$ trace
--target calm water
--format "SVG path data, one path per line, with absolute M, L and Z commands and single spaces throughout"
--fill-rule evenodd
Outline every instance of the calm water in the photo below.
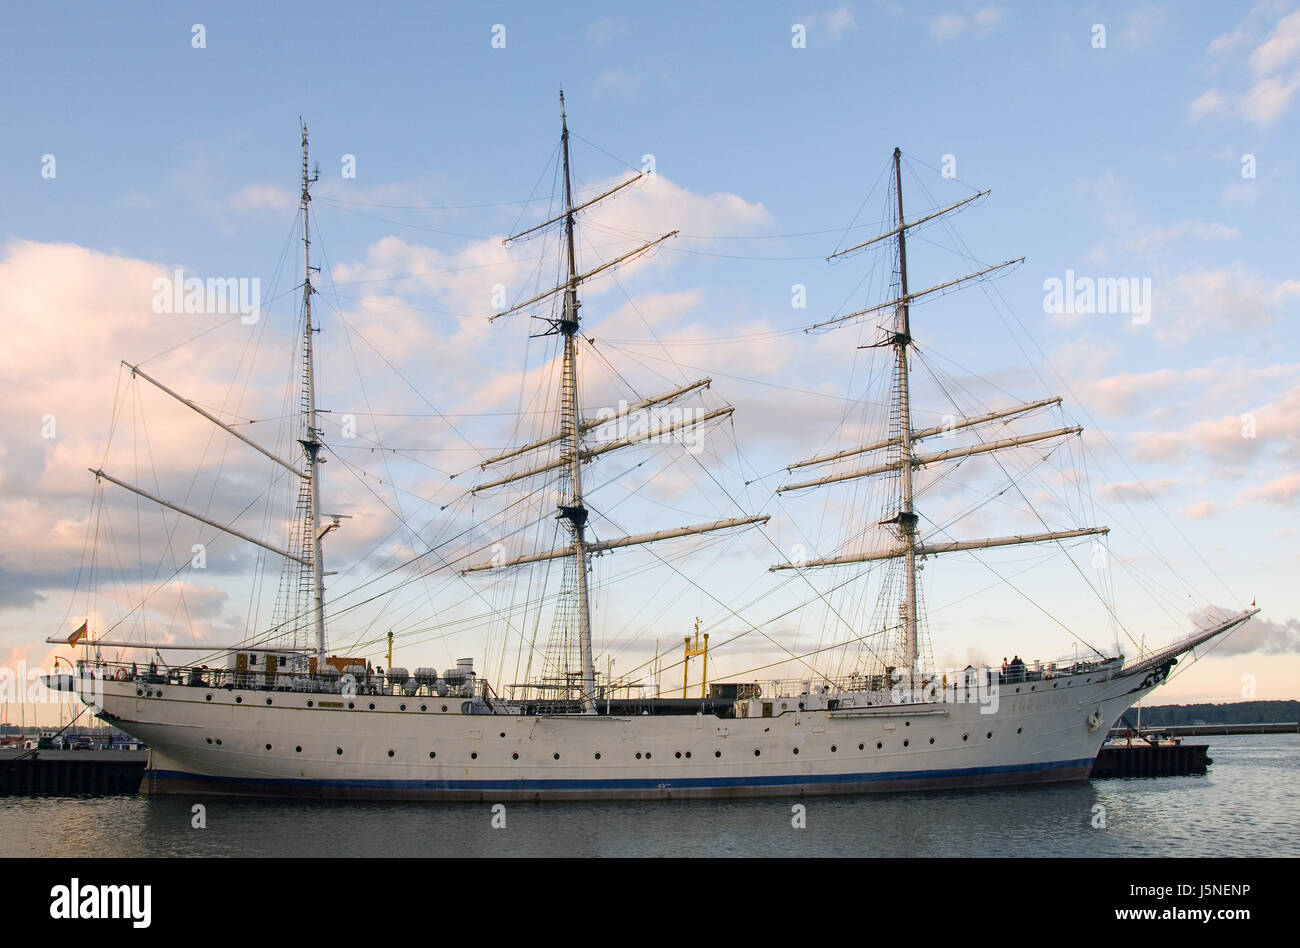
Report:
M 1214 763 L 1206 777 L 1107 780 L 1066 786 L 974 792 L 918 793 L 805 801 L 807 827 L 792 828 L 791 800 L 723 802 L 507 804 L 505 829 L 492 829 L 490 805 L 264 803 L 206 799 L 207 829 L 191 828 L 193 800 L 117 798 L 0 798 L 0 856 L 348 856 L 352 855 L 615 856 L 948 856 L 993 855 L 1040 856 L 1300 856 L 1300 735 L 1206 737 Z M 1099 806 L 1104 807 L 1105 827 L 1094 828 Z

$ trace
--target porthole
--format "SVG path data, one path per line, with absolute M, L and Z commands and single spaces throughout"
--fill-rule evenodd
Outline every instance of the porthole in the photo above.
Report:
M 720 758 L 722 755 L 720 750 L 716 750 L 718 751 L 715 751 L 715 758 Z
M 1017 730 L 1017 734 L 1021 734 L 1023 731 L 1023 727 L 1018 727 Z
M 506 736 L 506 732 L 499 732 L 499 737 L 501 738 L 505 738 Z
M 310 708 L 314 707 L 314 702 L 310 700 L 308 700 L 306 704 L 307 707 Z
M 967 734 L 963 734 L 962 737 L 963 742 L 968 741 L 969 735 Z
M 516 753 L 512 753 L 512 759 L 517 761 L 519 756 L 517 752 Z M 596 754 L 597 758 L 599 757 L 599 754 Z
M 213 697 L 211 694 L 209 694 L 205 696 L 205 701 L 210 702 L 212 701 Z
M 272 748 L 272 745 L 268 743 L 268 744 L 265 745 L 265 749 L 269 752 Z
M 794 755 L 798 755 L 799 753 L 799 748 L 795 747 L 792 751 Z
M 209 745 L 213 743 L 213 739 L 209 737 L 210 738 L 206 738 L 206 741 Z
M 640 759 L 643 757 L 642 756 L 641 752 L 637 752 L 635 755 L 636 759 Z
M 865 749 L 865 745 L 861 742 L 858 746 L 858 749 L 861 751 Z
M 141 689 L 137 689 L 136 693 L 138 697 L 143 696 L 143 690 Z
M 1054 682 L 1052 687 L 1054 688 L 1058 687 L 1058 684 L 1060 683 Z
M 693 754 L 689 751 L 688 750 L 685 754 L 686 759 L 691 759 L 692 755 Z
M 154 696 L 158 697 L 162 697 L 163 694 L 160 689 Z
M 268 697 L 265 701 L 266 705 L 270 706 L 271 704 L 272 706 L 272 699 Z
M 301 753 L 302 751 L 302 747 L 300 746 L 296 746 L 295 748 L 295 752 L 297 753 Z
M 553 754 L 553 758 L 554 760 L 558 760 L 560 759 L 560 755 L 558 752 Z
M 1036 690 L 1036 685 L 1032 685 L 1031 688 L 1031 692 L 1037 691 Z
M 448 708 L 449 707 L 445 704 L 441 706 L 441 710 L 443 713 L 447 712 Z
M 238 696 L 235 698 L 237 704 L 242 703 L 242 697 Z
M 992 738 L 992 732 L 991 731 L 987 732 L 986 736 L 987 740 Z
M 882 749 L 883 745 L 881 742 L 877 742 L 876 747 L 877 750 Z
M 436 752 L 430 750 L 429 755 L 428 755 L 430 759 L 432 759 L 436 758 Z
M 675 757 L 678 759 L 682 758 L 682 753 L 679 751 L 675 753 Z
M 215 742 L 218 746 L 222 745 L 222 740 L 217 738 Z
M 754 752 L 754 756 L 758 757 L 761 753 L 760 749 L 755 749 Z
M 929 744 L 933 745 L 935 742 L 935 738 L 931 737 L 929 740 Z
M 343 754 L 343 750 L 341 747 L 337 747 L 339 748 L 336 748 L 336 753 L 337 755 L 341 755 Z
M 472 760 L 476 760 L 478 756 L 476 752 L 472 752 L 471 754 L 471 758 Z M 390 755 L 391 757 L 391 753 L 390 751 Z
M 905 721 L 905 727 L 910 727 L 910 721 Z
M 1016 687 L 1015 689 L 1015 693 L 1020 693 L 1020 687 Z
M 832 745 L 830 749 L 832 753 L 836 753 L 837 751 L 837 747 L 836 745 Z
M 355 705 L 353 702 L 348 702 L 347 707 L 350 710 L 354 709 Z
M 375 704 L 373 703 L 369 703 L 368 707 L 371 711 L 375 710 Z
M 422 704 L 419 709 L 423 712 L 427 711 L 427 705 Z
M 601 755 L 598 751 L 594 755 L 594 759 L 599 760 L 601 759 Z
M 903 745 L 906 749 L 910 744 L 910 740 L 905 739 L 903 742 Z
M 407 709 L 405 704 L 401 704 L 399 705 L 399 709 L 400 711 L 404 711 Z

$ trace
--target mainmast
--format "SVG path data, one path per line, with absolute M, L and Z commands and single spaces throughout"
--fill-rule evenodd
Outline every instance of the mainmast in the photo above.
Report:
M 896 147 L 893 154 L 897 213 L 897 248 L 900 277 L 900 292 L 896 315 L 896 327 L 892 340 L 896 353 L 898 380 L 898 437 L 901 450 L 902 495 L 897 521 L 904 545 L 905 577 L 905 599 L 902 619 L 904 656 L 909 668 L 909 688 L 920 688 L 918 661 L 918 618 L 916 584 L 916 531 L 917 517 L 913 508 L 913 439 L 910 415 L 908 366 L 908 347 L 911 343 L 904 220 L 901 179 L 901 150 Z
M 320 498 L 319 455 L 321 444 L 316 423 L 312 312 L 311 297 L 314 291 L 311 280 L 309 212 L 311 198 L 309 186 L 317 180 L 318 175 L 309 176 L 308 129 L 304 122 L 301 128 L 302 156 L 302 183 L 300 208 L 302 213 L 304 274 L 303 295 L 304 317 L 304 406 L 305 435 L 300 441 L 308 461 L 309 510 L 306 523 L 311 531 L 311 551 L 313 612 L 317 643 L 317 670 L 323 668 L 326 658 L 323 569 L 320 518 Z
M 563 91 L 560 95 L 565 197 L 564 220 L 568 276 L 558 328 L 564 339 L 562 378 L 562 428 L 565 438 L 570 489 L 569 504 L 559 506 L 560 517 L 568 523 L 572 536 L 576 576 L 578 636 L 583 679 L 582 700 L 585 711 L 595 713 L 595 678 L 592 644 L 585 529 L 588 512 L 583 502 L 581 444 L 582 429 L 577 389 L 576 354 L 575 336 L 579 326 L 578 278 L 574 237 L 574 217 L 568 133 Z
M 460 571 L 466 574 L 558 559 L 571 559 L 576 572 L 577 624 L 582 682 L 581 705 L 586 713 L 597 712 L 588 565 L 591 556 L 618 549 L 767 523 L 768 515 L 740 516 L 712 522 L 600 540 L 590 539 L 586 530 L 589 514 L 583 491 L 583 466 L 618 449 L 658 441 L 676 432 L 697 427 L 732 414 L 730 405 L 655 425 L 652 410 L 709 387 L 710 379 L 703 379 L 584 418 L 578 392 L 577 341 L 580 326 L 578 288 L 583 283 L 645 253 L 678 234 L 669 232 L 581 273 L 576 269 L 575 226 L 577 215 L 646 178 L 648 171 L 635 175 L 575 205 L 570 158 L 570 141 L 564 97 L 561 91 L 562 155 L 564 178 L 564 209 L 560 214 L 506 238 L 505 243 L 525 238 L 557 224 L 564 224 L 565 281 L 493 315 L 491 320 L 517 313 L 561 295 L 559 317 L 532 315 L 550 326 L 542 335 L 563 336 L 559 430 L 526 444 L 515 446 L 481 462 L 482 470 L 559 445 L 559 455 L 482 482 L 471 488 L 472 495 L 558 470 L 569 485 L 557 517 L 567 523 L 572 542 L 565 546 L 467 566 Z M 647 423 L 631 426 L 628 435 L 584 447 L 584 437 L 603 425 L 636 415 Z

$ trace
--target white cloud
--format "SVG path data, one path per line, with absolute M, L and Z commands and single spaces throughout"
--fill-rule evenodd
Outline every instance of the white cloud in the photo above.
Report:
M 1220 656 L 1253 653 L 1276 654 L 1300 652 L 1300 619 L 1289 619 L 1282 622 L 1276 622 L 1257 615 L 1213 644 L 1213 654 Z M 1215 607 L 1193 615 L 1193 624 L 1198 628 L 1207 628 L 1238 612 L 1236 608 Z
M 1257 76 L 1266 76 L 1273 75 L 1300 60 L 1300 9 L 1280 20 L 1264 41 L 1250 55 L 1249 62 L 1252 72 Z
M 1258 43 L 1243 63 L 1253 80 L 1246 91 L 1241 93 L 1225 93 L 1216 88 L 1205 91 L 1189 105 L 1189 116 L 1196 120 L 1212 115 L 1238 116 L 1261 128 L 1272 127 L 1285 116 L 1300 85 L 1300 9 L 1283 15 L 1277 3 L 1263 3 L 1256 6 L 1231 33 L 1220 36 L 1209 44 L 1206 56 L 1219 61 L 1213 64 L 1212 71 L 1218 69 L 1223 59 L 1234 56 L 1250 44 Z
M 972 28 L 977 36 L 982 37 L 989 35 L 1003 20 L 1003 10 L 996 6 L 986 6 L 969 16 L 956 13 L 946 12 L 932 18 L 930 22 L 930 31 L 933 38 L 941 42 L 952 40 L 964 33 L 968 28 Z
M 1136 237 L 1130 244 L 1130 248 L 1135 250 L 1159 248 L 1173 241 L 1185 238 L 1191 238 L 1205 240 L 1220 240 L 1240 237 L 1240 232 L 1235 228 L 1212 222 L 1185 220 L 1172 225 L 1147 232 Z
M 1119 501 L 1134 501 L 1153 500 L 1158 497 L 1166 495 L 1181 483 L 1181 479 L 1172 478 L 1148 481 L 1114 482 L 1102 485 L 1098 492 L 1104 499 Z
M 281 188 L 273 186 L 250 185 L 245 187 L 231 197 L 229 201 L 230 205 L 239 211 L 254 211 L 267 210 L 281 212 L 291 209 L 298 204 L 298 198 Z
M 1273 76 L 1259 81 L 1243 96 L 1241 104 L 1244 115 L 1257 125 L 1266 127 L 1275 124 L 1286 112 L 1296 91 L 1300 86 L 1300 74 L 1294 74 L 1288 77 Z
M 937 40 L 944 41 L 954 39 L 962 33 L 965 27 L 965 19 L 962 15 L 953 13 L 943 13 L 931 19 L 930 28 L 931 35 Z
M 614 67 L 602 71 L 597 78 L 595 84 L 595 92 L 597 96 L 606 95 L 616 95 L 625 96 L 634 94 L 643 87 L 644 81 L 641 75 L 629 69 L 621 67 Z
M 620 17 L 603 17 L 587 27 L 586 35 L 589 41 L 596 47 L 604 47 L 616 38 L 627 33 L 626 25 Z
M 1209 89 L 1200 96 L 1189 105 L 1189 113 L 1193 119 L 1198 119 L 1208 115 L 1218 114 L 1227 111 L 1229 104 L 1227 97 L 1216 89 Z
M 1245 500 L 1261 500 L 1280 506 L 1293 506 L 1300 497 L 1300 473 L 1293 473 L 1273 480 L 1257 487 L 1245 489 L 1238 493 L 1238 498 Z
M 838 42 L 848 34 L 856 31 L 857 25 L 852 8 L 846 5 L 827 12 L 805 15 L 798 20 L 807 27 L 809 39 L 813 41 L 824 39 L 832 43 Z

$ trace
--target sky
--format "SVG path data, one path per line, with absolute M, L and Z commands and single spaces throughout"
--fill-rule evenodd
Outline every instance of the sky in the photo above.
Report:
M 550 613 L 519 610 L 546 569 L 461 578 L 460 565 L 563 541 L 538 484 L 468 494 L 482 460 L 554 424 L 555 346 L 528 313 L 488 321 L 492 313 L 550 287 L 560 271 L 555 230 L 505 246 L 501 240 L 556 213 L 560 88 L 565 91 L 578 196 L 592 197 L 640 172 L 653 172 L 580 217 L 580 271 L 676 230 L 678 236 L 583 287 L 582 395 L 589 413 L 707 377 L 681 409 L 735 413 L 700 426 L 701 443 L 636 446 L 591 466 L 593 528 L 601 539 L 748 514 L 772 517 L 762 528 L 601 557 L 594 566 L 597 666 L 640 677 L 657 646 L 672 651 L 698 615 L 716 647 L 709 676 L 805 678 L 800 656 L 869 629 L 881 572 L 767 573 L 769 564 L 860 549 L 882 494 L 864 481 L 778 496 L 788 463 L 869 440 L 885 420 L 869 383 L 882 381 L 877 318 L 809 334 L 802 328 L 890 298 L 888 244 L 828 264 L 826 256 L 889 227 L 887 169 L 899 146 L 908 220 L 989 189 L 989 195 L 908 237 L 911 290 L 1024 256 L 997 277 L 912 307 L 916 426 L 1058 394 L 1064 403 L 1013 423 L 1012 434 L 1080 424 L 1082 437 L 957 466 L 966 483 L 927 467 L 919 480 L 924 521 L 950 539 L 1106 524 L 1102 564 L 1090 542 L 928 559 L 922 576 L 935 667 L 1074 655 L 1077 649 L 1157 647 L 1191 631 L 1200 612 L 1261 606 L 1260 617 L 1175 675 L 1152 701 L 1296 698 L 1300 691 L 1297 513 L 1300 509 L 1300 278 L 1295 255 L 1300 217 L 1300 5 L 1185 3 L 566 4 L 562 15 L 534 4 L 167 4 L 132 8 L 5 6 L 0 243 L 0 375 L 10 410 L 0 415 L 0 655 L 12 673 L 71 654 L 43 643 L 82 624 L 128 639 L 231 643 L 271 621 L 279 560 L 93 479 L 94 467 L 283 545 L 290 492 L 272 464 L 120 367 L 140 366 L 274 452 L 296 459 L 291 399 L 301 270 L 299 117 L 320 167 L 312 214 L 327 512 L 349 517 L 327 539 L 332 641 L 380 660 L 384 630 L 398 629 L 395 665 L 444 667 L 469 654 L 499 683 L 543 663 Z M 182 275 L 258 282 L 259 318 L 164 311 L 154 281 Z M 1099 281 L 1124 281 L 1128 303 L 1079 296 Z M 820 656 L 851 666 L 857 647 Z

